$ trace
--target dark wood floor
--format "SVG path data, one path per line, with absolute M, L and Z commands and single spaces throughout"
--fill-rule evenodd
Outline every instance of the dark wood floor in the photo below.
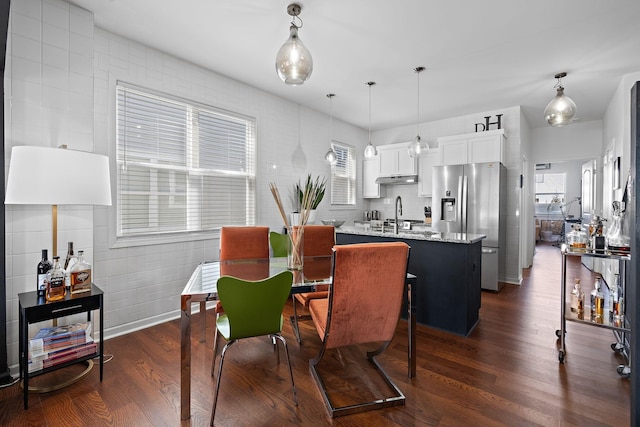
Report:
M 483 292 L 480 323 L 469 337 L 460 337 L 421 326 L 418 330 L 418 377 L 410 380 L 406 375 L 406 323 L 401 322 L 394 343 L 380 358 L 382 364 L 407 397 L 406 406 L 381 410 L 334 419 L 329 419 L 308 368 L 308 362 L 317 352 L 319 339 L 309 323 L 302 326 L 304 345 L 297 346 L 288 323 L 283 331 L 290 348 L 300 406 L 293 406 L 286 364 L 278 364 L 267 339 L 248 340 L 230 348 L 226 361 L 215 425 L 226 426 L 290 425 L 383 426 L 431 425 L 436 426 L 629 426 L 630 381 L 617 376 L 616 367 L 624 360 L 611 350 L 612 332 L 603 329 L 570 323 L 567 327 L 567 356 L 564 364 L 558 364 L 555 332 L 560 323 L 560 254 L 553 246 L 539 246 L 532 268 L 526 271 L 522 286 L 506 285 L 499 294 Z M 65 389 L 45 394 L 31 394 L 29 411 L 23 410 L 21 390 L 18 385 L 0 390 L 0 425 L 75 426 L 149 426 L 208 425 L 214 380 L 210 375 L 212 329 L 208 330 L 209 339 L 205 344 L 192 340 L 192 419 L 180 422 L 179 321 L 173 321 L 104 342 L 106 351 L 115 357 L 106 365 L 104 381 L 100 384 L 96 368 L 85 379 Z M 359 353 L 345 351 L 331 355 L 324 369 L 347 379 L 346 384 L 334 384 L 347 394 L 347 389 L 365 392 L 367 377 L 358 375 L 364 362 Z M 593 283 L 589 270 L 576 263 L 570 266 L 569 279 L 579 275 L 588 291 Z M 213 313 L 208 313 L 208 325 L 213 325 Z

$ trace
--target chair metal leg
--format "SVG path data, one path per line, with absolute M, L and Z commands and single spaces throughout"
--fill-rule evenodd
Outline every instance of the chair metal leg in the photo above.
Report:
M 236 342 L 236 340 L 232 340 L 225 345 L 222 350 L 221 354 L 221 358 L 218 370 L 218 374 L 216 380 L 215 390 L 211 417 L 210 422 L 210 426 L 214 426 L 214 420 L 216 409 L 219 390 L 222 371 L 224 358 L 226 352 L 229 347 Z
M 291 381 L 293 394 L 293 397 L 295 405 L 298 406 L 297 394 L 294 382 L 293 374 L 287 344 L 285 338 L 283 337 L 279 334 L 272 335 L 282 342 L 285 349 L 285 353 L 290 374 Z M 279 364 L 279 359 L 278 362 Z
M 297 313 L 297 304 L 296 299 L 294 295 L 291 295 L 293 308 L 293 314 L 290 318 L 290 323 L 291 323 L 294 334 L 298 343 L 301 344 L 301 340 L 298 323 L 298 319 L 299 317 Z
M 213 354 L 211 370 L 211 376 L 213 376 L 215 371 L 215 361 L 216 359 L 219 342 L 218 337 L 219 333 L 217 327 L 214 333 L 214 337 Z
M 388 346 L 390 342 L 384 342 L 382 346 L 375 350 L 367 353 L 367 358 L 373 365 L 387 385 L 395 392 L 394 396 L 389 397 L 372 401 L 339 407 L 335 407 L 329 398 L 326 387 L 315 366 L 321 361 L 325 351 L 324 342 L 318 355 L 309 361 L 310 371 L 321 393 L 330 415 L 332 418 L 357 413 L 394 406 L 405 405 L 405 396 L 385 372 L 374 357 L 382 353 Z

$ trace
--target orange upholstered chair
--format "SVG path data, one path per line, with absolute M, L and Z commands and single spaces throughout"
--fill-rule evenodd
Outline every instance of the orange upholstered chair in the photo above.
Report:
M 315 299 L 309 302 L 309 310 L 322 344 L 318 355 L 310 361 L 310 369 L 332 417 L 397 405 L 404 405 L 405 397 L 384 371 L 374 358 L 385 350 L 393 338 L 401 310 L 405 285 L 409 252 L 409 246 L 403 242 L 347 244 L 334 246 L 333 279 L 328 299 Z M 370 402 L 359 402 L 338 407 L 331 402 L 324 383 L 316 368 L 328 350 L 367 343 L 380 343 L 378 349 L 366 352 L 366 357 L 376 369 L 395 395 L 388 398 L 379 398 Z M 381 391 L 375 391 L 376 398 Z
M 303 253 L 305 257 L 320 256 L 330 256 L 336 240 L 334 226 L 316 225 L 304 225 L 303 244 Z M 292 301 L 294 312 L 290 319 L 297 341 L 301 342 L 298 326 L 298 320 L 310 319 L 310 315 L 297 315 L 296 300 L 307 309 L 310 301 L 314 299 L 328 298 L 328 286 L 318 285 L 315 292 L 301 293 L 292 295 Z M 305 268 L 304 271 L 307 277 L 311 272 Z
M 236 227 L 222 227 L 220 233 L 220 260 L 254 259 L 257 258 L 269 258 L 269 228 L 265 226 L 238 226 Z

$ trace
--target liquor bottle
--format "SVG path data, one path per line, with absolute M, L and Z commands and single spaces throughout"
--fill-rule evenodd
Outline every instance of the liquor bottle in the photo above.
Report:
M 604 294 L 602 288 L 602 281 L 600 276 L 597 276 L 595 284 L 595 311 L 596 319 L 602 319 L 604 314 L 604 299 L 605 301 Z
M 60 265 L 59 256 L 55 256 L 54 258 L 53 268 L 47 273 L 48 277 L 46 293 L 46 301 L 55 301 L 60 300 L 64 298 L 66 294 L 65 279 L 65 275 Z
M 71 267 L 70 271 L 71 291 L 73 293 L 91 291 L 91 265 L 84 260 L 83 251 L 79 251 L 78 254 L 77 263 Z
M 47 272 L 52 269 L 53 265 L 48 259 L 48 249 L 42 249 L 42 257 L 41 261 L 37 264 L 37 289 L 38 297 L 44 297 L 46 292 L 46 282 Z
M 620 318 L 620 301 L 619 294 L 620 280 L 619 273 L 615 275 L 614 285 L 611 291 L 610 304 L 610 318 L 611 320 Z
M 67 255 L 65 260 L 63 269 L 65 273 L 65 285 L 69 290 L 71 283 L 70 276 L 70 272 L 73 267 L 77 262 L 77 258 L 74 254 L 73 242 L 68 242 L 68 248 Z
M 578 312 L 579 302 L 580 293 L 582 292 L 579 278 L 576 278 L 575 281 L 574 288 L 571 293 L 571 297 L 570 306 L 571 312 L 575 312 L 576 313 Z

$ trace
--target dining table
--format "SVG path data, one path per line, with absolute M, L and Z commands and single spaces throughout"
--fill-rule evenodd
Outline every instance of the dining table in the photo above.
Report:
M 181 336 L 180 340 L 181 352 L 181 381 L 180 385 L 181 401 L 181 419 L 185 420 L 190 418 L 191 377 L 191 305 L 199 302 L 202 316 L 201 329 L 201 341 L 205 340 L 206 325 L 205 320 L 206 302 L 218 300 L 217 287 L 217 281 L 222 276 L 230 276 L 246 280 L 261 280 L 287 270 L 287 257 L 274 258 L 216 261 L 201 262 L 195 269 L 181 294 Z M 293 283 L 291 289 L 291 294 L 308 292 L 314 292 L 317 285 L 332 285 L 332 256 L 305 256 L 302 270 L 292 270 L 293 276 Z M 408 329 L 408 377 L 414 377 L 416 372 L 416 351 L 415 342 L 416 316 L 415 297 L 417 277 L 407 272 L 406 289 L 406 310 Z

